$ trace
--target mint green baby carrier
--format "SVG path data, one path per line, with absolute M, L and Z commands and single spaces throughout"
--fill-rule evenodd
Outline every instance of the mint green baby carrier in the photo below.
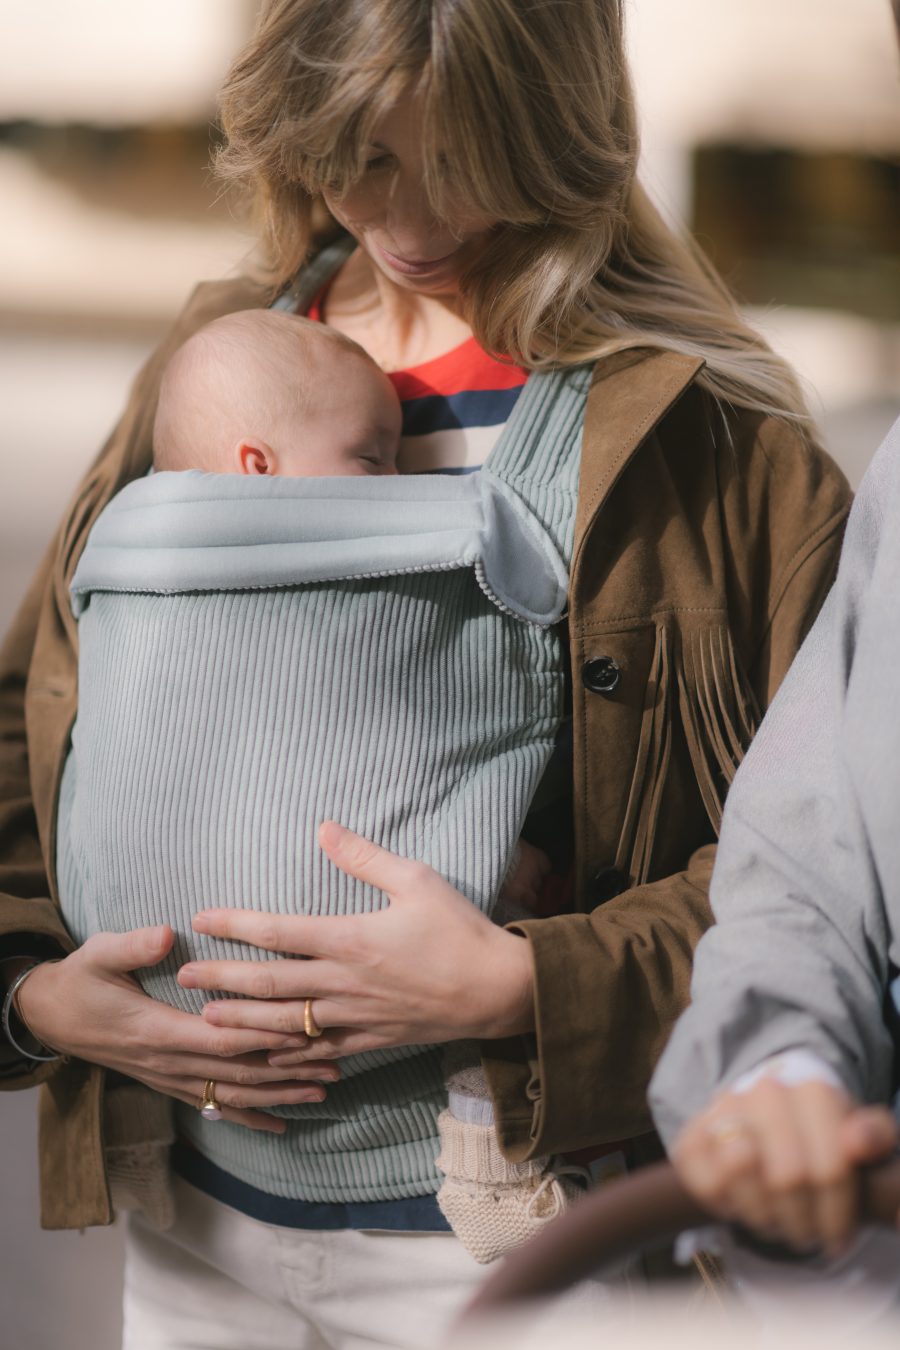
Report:
M 151 996 L 193 1012 L 206 996 L 180 988 L 173 976 L 184 960 L 216 956 L 265 958 L 265 953 L 193 935 L 190 916 L 206 906 L 232 906 L 288 914 L 350 914 L 380 909 L 385 897 L 335 868 L 317 847 L 317 825 L 332 818 L 400 855 L 424 861 L 490 914 L 537 784 L 548 763 L 563 710 L 563 657 L 555 625 L 564 614 L 588 369 L 531 375 L 487 464 L 476 474 L 354 478 L 245 477 L 196 471 L 153 474 L 125 486 L 94 523 L 70 589 L 79 629 L 79 708 L 59 798 L 58 867 L 62 909 L 76 941 L 94 932 L 168 922 L 178 934 L 174 956 L 139 977 Z M 284 1107 L 288 1133 L 276 1139 L 178 1107 L 178 1129 L 215 1163 L 268 1193 L 313 1201 L 382 1201 L 436 1190 L 437 1114 L 446 1103 L 439 1048 L 421 1046 L 362 1054 L 342 1061 L 343 1077 L 323 1103 Z

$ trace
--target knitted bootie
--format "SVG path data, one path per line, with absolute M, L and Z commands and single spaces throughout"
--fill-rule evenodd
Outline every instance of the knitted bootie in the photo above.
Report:
M 584 1169 L 562 1166 L 554 1168 L 548 1155 L 523 1163 L 509 1163 L 500 1152 L 495 1127 L 462 1122 L 445 1110 L 438 1119 L 441 1150 L 436 1163 L 446 1176 L 437 1195 L 439 1205 L 457 1237 L 479 1263 L 488 1264 L 534 1235 L 546 1222 L 564 1211 L 573 1197 L 584 1193 Z

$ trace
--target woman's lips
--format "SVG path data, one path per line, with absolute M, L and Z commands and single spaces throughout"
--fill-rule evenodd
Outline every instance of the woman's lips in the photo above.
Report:
M 391 267 L 404 275 L 420 277 L 442 270 L 449 261 L 455 256 L 456 250 L 440 258 L 424 260 L 412 260 L 401 258 L 386 250 L 382 245 L 377 245 L 379 251 Z

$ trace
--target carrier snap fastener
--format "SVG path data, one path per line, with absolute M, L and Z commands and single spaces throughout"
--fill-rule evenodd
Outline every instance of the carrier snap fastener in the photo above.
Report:
M 592 692 L 605 695 L 609 695 L 614 692 L 620 681 L 621 673 L 619 665 L 612 657 L 604 656 L 588 660 L 582 667 L 582 679 L 586 688 Z

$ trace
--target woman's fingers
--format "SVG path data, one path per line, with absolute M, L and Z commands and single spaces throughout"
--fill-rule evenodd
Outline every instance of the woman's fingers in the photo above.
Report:
M 346 917 L 300 917 L 263 915 L 246 911 L 204 911 L 193 919 L 197 931 L 317 959 L 188 963 L 178 975 L 183 986 L 243 995 L 244 1007 L 225 1007 L 218 1001 L 203 1014 L 206 1025 L 295 1035 L 303 1025 L 305 1000 L 313 999 L 313 1014 L 320 1028 L 357 1027 L 371 1037 L 366 1048 L 424 1044 L 464 1038 L 501 1038 L 528 1032 L 534 1028 L 533 963 L 527 941 L 498 927 L 430 867 L 398 857 L 335 825 L 322 827 L 323 844 L 340 867 L 390 893 L 391 905 L 378 912 Z
M 371 1033 L 364 1022 L 354 1025 L 359 1016 L 358 1010 L 346 1005 L 332 1004 L 324 1000 L 313 999 L 312 1011 L 317 1023 L 323 1030 L 322 1036 L 313 1040 L 304 1037 L 299 1045 L 287 1044 L 268 1051 L 267 1060 L 272 1065 L 288 1066 L 323 1062 L 377 1048 L 385 1048 L 390 1042 L 382 1028 L 377 1035 Z M 207 1003 L 203 1017 L 218 1026 L 263 1028 L 270 1027 L 279 1029 L 304 1025 L 304 1001 L 290 1000 L 252 1003 L 249 999 Z
M 287 1068 L 271 1066 L 264 1051 L 308 1046 L 307 1036 L 260 1029 L 217 1027 L 200 1017 L 148 999 L 128 972 L 133 968 L 150 964 L 171 948 L 171 930 L 163 929 L 121 934 L 100 934 L 59 963 L 39 968 L 22 989 L 31 1000 L 22 1015 L 37 1014 L 33 1024 L 43 1032 L 45 1025 L 66 1052 L 106 1066 L 199 1108 L 205 1080 L 212 1079 L 226 1118 L 249 1128 L 282 1133 L 283 1123 L 265 1113 L 265 1108 L 323 1101 L 327 1090 L 322 1083 L 336 1081 L 341 1073 L 320 1051 Z
M 210 908 L 199 912 L 192 919 L 193 929 L 200 933 L 247 943 L 269 951 L 320 958 L 343 959 L 358 952 L 361 933 L 366 932 L 374 916 L 311 916 L 278 915 L 247 910 Z M 325 822 L 319 829 L 319 840 L 323 850 L 341 870 L 389 894 L 395 902 L 404 902 L 421 889 L 421 885 L 437 875 L 425 865 L 396 855 L 334 822 Z
M 299 999 L 329 993 L 342 987 L 341 973 L 334 963 L 323 960 L 305 961 L 275 959 L 266 961 L 207 960 L 188 963 L 179 969 L 177 978 L 182 987 L 213 990 L 239 994 L 254 1000 L 269 1000 L 282 998 Z M 253 1025 L 244 1021 L 232 1025 Z
M 217 1080 L 213 1080 L 216 1100 L 222 1111 L 222 1118 L 250 1129 L 279 1135 L 285 1132 L 288 1123 L 283 1118 L 271 1115 L 261 1108 L 286 1104 L 286 1095 L 280 1101 L 268 1102 L 259 1101 L 249 1104 L 249 1093 L 245 1090 L 233 1090 Z M 182 1078 L 163 1078 L 153 1084 L 154 1088 L 199 1110 L 205 1087 L 206 1080 L 186 1080 Z M 316 1102 L 321 1101 L 324 1095 L 320 1090 L 318 1095 L 310 1088 L 308 1097 L 297 1097 L 291 1104 L 307 1101 Z
M 249 1110 L 309 1103 L 320 1103 L 325 1100 L 326 1092 L 324 1087 L 314 1084 L 301 1084 L 286 1080 L 269 1084 L 239 1085 L 214 1078 L 216 1100 L 222 1105 L 239 1110 Z M 202 1096 L 205 1080 L 197 1080 L 197 1092 L 191 1096 L 197 1103 Z
M 269 1063 L 282 1071 L 305 1061 L 310 1053 L 325 1057 L 330 1062 L 376 1049 L 384 1049 L 388 1043 L 383 1035 L 375 1035 L 364 1030 L 341 1029 L 336 1027 L 331 1032 L 327 1032 L 315 1042 L 316 1050 L 271 1051 L 268 1056 Z M 399 1039 L 396 1044 L 402 1043 Z
M 241 1086 L 260 1085 L 290 1081 L 297 1083 L 325 1083 L 338 1081 L 341 1075 L 338 1066 L 319 1054 L 300 1057 L 298 1050 L 288 1052 L 299 1057 L 288 1064 L 294 1070 L 289 1075 L 285 1071 L 285 1066 L 275 1067 L 266 1053 L 229 1060 L 203 1059 L 196 1056 L 183 1056 L 167 1057 L 164 1070 L 171 1075 L 182 1074 L 187 1077 L 212 1078 L 218 1082 L 225 1082 Z
M 240 1028 L 258 1028 L 262 1032 L 284 1032 L 286 1041 L 295 1042 L 305 1025 L 306 997 L 294 997 L 256 1001 L 250 999 L 211 1001 L 204 1006 L 203 1019 L 217 1027 Z M 323 1031 L 337 1027 L 366 1027 L 368 1020 L 363 999 L 348 997 L 340 1002 L 310 994 L 311 1010 L 317 1026 Z M 304 1038 L 298 1046 L 290 1043 L 272 1048 L 306 1052 L 305 1057 L 321 1057 L 321 1040 Z
M 273 1034 L 284 1033 L 284 1040 L 296 1039 L 302 1034 L 302 1043 L 294 1048 L 301 1051 L 311 1047 L 311 1043 L 304 1033 L 305 1023 L 305 999 L 296 998 L 283 1000 L 255 1001 L 248 999 L 212 1001 L 205 1005 L 203 1012 L 204 1020 L 217 1027 L 256 1029 L 262 1034 L 266 1032 Z M 316 1048 L 311 1050 L 311 1054 L 318 1055 L 320 1051 Z M 287 1049 L 292 1048 L 286 1045 L 278 1048 Z
M 265 950 L 288 955 L 324 958 L 341 955 L 361 916 L 325 916 L 279 915 L 244 909 L 220 909 L 212 908 L 197 912 L 192 919 L 192 927 L 197 933 L 245 943 Z
M 216 1026 L 204 1017 L 154 1003 L 148 1007 L 143 1030 L 144 1044 L 163 1052 L 175 1051 L 226 1059 L 270 1049 L 304 1048 L 308 1043 L 306 1036 L 295 1032 L 286 1033 L 277 1028 L 256 1027 L 248 1031 L 238 1024 Z
M 247 998 L 207 1002 L 202 1013 L 205 1022 L 220 1028 L 241 1028 L 256 1029 L 262 1034 L 283 1034 L 285 1040 L 295 1039 L 303 1033 L 305 1024 L 304 1013 L 305 1001 L 298 998 L 282 1000 L 258 1001 Z M 310 1044 L 304 1034 L 302 1043 L 296 1049 L 304 1049 Z M 278 1048 L 287 1049 L 291 1048 L 286 1045 Z
M 240 1110 L 222 1105 L 222 1118 L 258 1132 L 266 1132 L 278 1135 L 283 1134 L 288 1126 L 284 1119 L 270 1115 L 262 1111 Z M 203 1087 L 197 1095 L 184 1090 L 183 1080 L 169 1080 L 155 1085 L 157 1090 L 199 1110 Z

